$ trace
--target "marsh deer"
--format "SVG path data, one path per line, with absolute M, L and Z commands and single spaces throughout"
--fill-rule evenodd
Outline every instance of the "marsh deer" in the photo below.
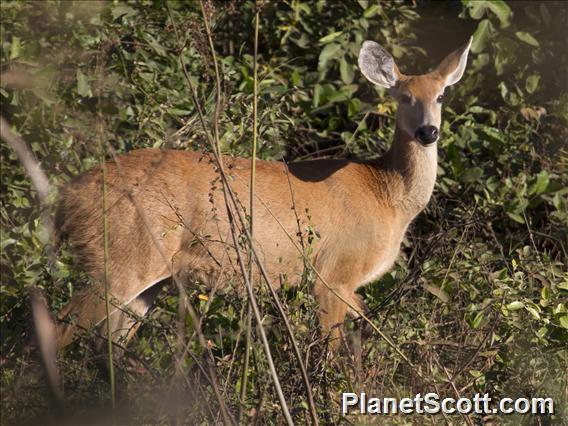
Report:
M 335 291 L 355 306 L 362 306 L 355 292 L 358 288 L 379 278 L 392 267 L 399 252 L 402 239 L 410 223 L 428 204 L 436 180 L 437 150 L 444 90 L 459 81 L 464 72 L 471 40 L 446 57 L 433 72 L 422 75 L 402 75 L 389 52 L 373 41 L 363 42 L 358 61 L 361 72 L 373 84 L 387 88 L 399 104 L 396 116 L 396 129 L 390 150 L 379 160 L 363 162 L 330 159 L 296 162 L 288 165 L 275 161 L 257 162 L 254 232 L 255 245 L 273 283 L 283 274 L 292 285 L 301 279 L 305 263 L 288 235 L 296 236 L 311 225 L 320 236 L 313 241 L 313 265 Z M 175 274 L 189 284 L 196 279 L 210 285 L 239 279 L 226 210 L 215 163 L 204 153 L 140 148 L 107 163 L 109 260 L 108 265 L 109 286 L 112 299 L 111 328 L 115 339 L 129 339 L 136 330 L 139 318 L 147 313 L 159 288 L 159 283 Z M 75 295 L 59 317 L 60 347 L 70 343 L 77 330 L 99 325 L 106 320 L 105 305 L 101 300 L 104 275 L 103 246 L 102 179 L 100 167 L 95 167 L 76 178 L 61 191 L 56 221 L 61 236 L 67 238 L 74 250 L 78 264 L 93 278 L 94 284 Z M 338 337 L 349 307 L 317 279 L 314 286 L 323 331 Z M 249 205 L 250 160 L 223 157 L 233 190 L 245 207 Z

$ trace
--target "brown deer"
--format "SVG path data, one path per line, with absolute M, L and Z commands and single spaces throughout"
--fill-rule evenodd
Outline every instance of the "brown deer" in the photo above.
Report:
M 373 41 L 363 42 L 358 62 L 361 71 L 370 82 L 390 89 L 390 94 L 399 101 L 394 139 L 389 151 L 377 161 L 357 162 L 330 159 L 298 162 L 288 165 L 275 161 L 257 161 L 254 233 L 254 244 L 274 284 L 283 273 L 291 285 L 299 280 L 306 264 L 289 236 L 296 238 L 310 225 L 320 236 L 313 241 L 312 263 L 335 292 L 356 306 L 363 307 L 355 292 L 358 288 L 381 277 L 395 262 L 404 235 L 410 223 L 428 204 L 436 181 L 437 155 L 442 100 L 445 88 L 458 82 L 463 75 L 472 39 L 446 57 L 435 70 L 425 75 L 402 75 L 389 52 Z M 159 283 L 174 274 L 188 284 L 195 279 L 210 285 L 240 279 L 216 163 L 205 153 L 141 148 L 107 162 L 108 214 L 108 278 L 112 301 L 111 328 L 114 339 L 126 341 L 135 333 L 139 318 L 147 313 L 159 288 Z M 73 247 L 79 265 L 96 283 L 75 295 L 59 315 L 60 348 L 72 341 L 77 329 L 87 329 L 105 322 L 105 304 L 102 300 L 104 275 L 103 242 L 102 178 L 100 167 L 95 167 L 76 178 L 61 191 L 56 223 L 60 233 Z M 318 279 L 313 290 L 318 301 L 322 330 L 337 338 L 349 307 Z M 232 187 L 244 207 L 249 205 L 250 160 L 223 157 Z

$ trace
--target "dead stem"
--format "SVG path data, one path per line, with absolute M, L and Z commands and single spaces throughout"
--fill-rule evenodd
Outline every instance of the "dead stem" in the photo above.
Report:
M 31 308 L 38 345 L 41 358 L 53 400 L 59 405 L 63 405 L 63 394 L 61 387 L 60 373 L 57 362 L 57 334 L 55 324 L 50 313 L 42 290 L 37 285 L 32 285 L 29 289 Z M 0 138 L 7 142 L 11 149 L 15 152 L 38 195 L 40 207 L 40 221 L 47 235 L 47 240 L 52 242 L 54 237 L 53 224 L 47 208 L 49 204 L 49 195 L 50 187 L 48 178 L 26 142 L 19 136 L 12 132 L 9 122 L 0 116 Z M 53 253 L 49 245 L 49 255 L 53 257 Z

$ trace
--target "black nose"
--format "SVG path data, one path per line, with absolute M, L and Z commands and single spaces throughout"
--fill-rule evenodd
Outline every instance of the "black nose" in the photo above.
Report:
M 415 133 L 415 136 L 418 141 L 425 145 L 431 144 L 437 140 L 439 136 L 439 131 L 435 126 L 428 125 L 422 126 L 417 129 Z

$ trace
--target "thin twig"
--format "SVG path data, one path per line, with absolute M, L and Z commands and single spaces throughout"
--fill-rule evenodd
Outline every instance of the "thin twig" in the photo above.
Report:
M 249 199 L 250 203 L 249 208 L 249 215 L 251 239 L 249 243 L 252 247 L 254 232 L 254 200 L 256 172 L 256 156 L 258 131 L 257 112 L 258 104 L 257 100 L 258 92 L 258 87 L 257 83 L 258 77 L 258 71 L 257 67 L 258 57 L 258 44 L 259 18 L 260 8 L 255 0 L 255 23 L 254 44 L 253 67 L 253 127 L 251 159 L 250 194 Z M 241 384 L 240 398 L 241 404 L 238 418 L 241 418 L 242 411 L 245 400 L 248 382 L 248 374 L 252 328 L 252 315 L 250 301 L 247 305 L 246 325 L 245 346 Z M 253 279 L 254 281 L 253 272 L 254 266 L 252 254 L 252 249 L 249 249 L 249 284 L 254 287 Z
M 106 162 L 103 148 L 101 142 L 101 159 L 102 181 L 103 227 L 103 254 L 104 276 L 103 275 L 104 287 L 105 311 L 107 320 L 106 322 L 108 349 L 109 377 L 111 392 L 111 404 L 114 412 L 115 407 L 115 382 L 114 371 L 113 352 L 112 329 L 110 311 L 110 295 L 109 262 L 109 235 L 108 212 L 108 200 L 107 175 Z
M 208 40 L 215 73 L 216 95 L 216 100 L 214 112 L 213 124 L 214 138 L 215 142 L 214 148 L 216 148 L 217 155 L 220 168 L 222 168 L 222 160 L 220 143 L 219 124 L 219 119 L 221 107 L 221 79 L 218 62 L 212 36 L 212 33 L 209 24 L 209 20 L 202 0 L 199 1 L 200 7 Z
M 98 55 L 96 66 L 97 81 L 96 92 L 97 100 L 96 123 L 96 134 L 99 144 L 99 150 L 102 178 L 102 204 L 103 226 L 103 273 L 104 295 L 106 320 L 107 340 L 109 375 L 113 424 L 115 423 L 116 396 L 112 332 L 110 293 L 109 258 L 109 241 L 108 200 L 107 171 L 105 150 L 103 141 L 105 137 L 104 126 L 104 119 L 101 112 L 101 103 L 102 95 L 101 90 L 103 65 L 101 62 L 101 55 Z
M 448 371 L 445 366 L 441 365 L 441 364 L 437 358 L 438 357 L 434 357 L 434 359 L 439 368 L 441 368 L 444 372 L 455 394 L 458 399 L 462 399 L 461 398 L 460 394 Z M 469 426 L 473 426 L 473 423 L 469 415 L 460 412 L 465 421 L 468 425 Z

